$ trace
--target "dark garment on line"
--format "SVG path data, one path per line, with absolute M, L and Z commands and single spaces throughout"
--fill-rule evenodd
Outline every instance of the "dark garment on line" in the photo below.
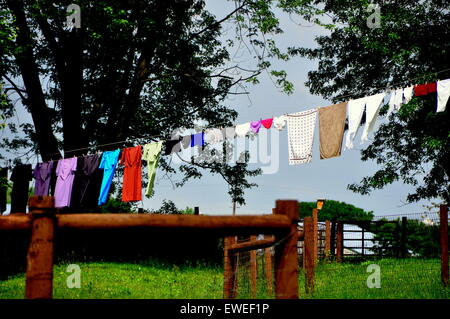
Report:
M 35 186 L 34 195 L 39 196 L 47 196 L 49 192 L 51 177 L 52 172 L 54 163 L 52 161 L 48 161 L 50 162 L 38 163 L 36 166 L 33 172 L 33 176 L 35 179 Z
M 190 147 L 191 141 L 191 135 L 187 135 L 189 136 L 180 136 L 178 141 L 180 142 L 175 144 L 172 148 L 172 153 L 175 152 L 179 152 L 183 149 L 185 149 L 188 147 Z
M 77 168 L 75 175 L 72 191 L 70 205 L 71 208 L 96 208 L 98 205 L 98 200 L 100 192 L 103 172 L 99 167 L 100 159 L 101 155 L 97 154 L 86 156 L 77 158 Z
M 0 216 L 5 210 L 6 212 L 7 196 L 7 178 L 8 168 L 0 168 Z
M 51 161 L 53 162 L 51 174 L 50 179 L 50 195 L 53 196 L 54 196 L 55 192 L 56 184 L 57 179 L 56 172 L 58 161 L 59 160 L 54 160 L 56 161 Z
M 11 213 L 26 213 L 26 209 L 28 200 L 29 183 L 32 179 L 32 168 L 31 164 L 26 164 L 24 165 L 20 164 L 16 166 L 13 169 L 10 180 L 13 181 L 13 186 L 11 196 Z
M 165 155 L 169 155 L 174 152 L 178 152 L 181 151 L 181 145 L 179 144 L 181 140 L 181 136 L 180 138 L 171 140 L 165 141 L 165 146 L 164 153 Z

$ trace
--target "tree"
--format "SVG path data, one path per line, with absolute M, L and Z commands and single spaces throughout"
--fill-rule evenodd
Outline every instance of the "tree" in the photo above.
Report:
M 189 215 L 193 215 L 194 213 L 194 209 L 189 207 L 187 207 L 184 209 L 179 209 L 173 201 L 169 200 L 163 200 L 162 204 L 160 208 L 156 210 L 152 210 L 148 211 L 148 213 L 159 214 L 176 214 L 176 215 L 180 214 Z
M 247 94 L 246 85 L 258 82 L 258 77 L 264 70 L 269 73 L 281 90 L 291 94 L 293 87 L 284 71 L 271 68 L 271 59 L 287 60 L 291 56 L 278 48 L 271 36 L 282 32 L 274 12 L 275 5 L 288 13 L 301 4 L 282 1 L 234 0 L 235 9 L 218 19 L 204 8 L 205 4 L 202 0 L 180 1 L 126 0 L 96 1 L 0 0 L 0 76 L 7 102 L 1 104 L 1 109 L 7 120 L 14 116 L 19 102 L 31 116 L 32 123 L 23 122 L 18 128 L 11 120 L 7 124 L 14 138 L 4 138 L 0 146 L 4 150 L 24 149 L 40 155 L 43 161 L 60 158 L 62 151 L 66 157 L 86 153 L 89 148 L 103 150 L 170 137 L 173 130 L 180 127 L 193 127 L 196 121 L 203 121 L 207 127 L 227 126 L 233 123 L 237 112 L 224 105 L 225 98 L 234 94 Z M 74 3 L 81 7 L 81 29 L 66 27 L 67 6 Z M 231 55 L 248 49 L 251 62 L 243 64 L 234 62 Z M 224 41 L 219 41 L 224 23 L 231 23 L 236 32 Z M 162 157 L 161 166 L 169 175 L 176 172 Z M 225 169 L 229 174 L 240 173 L 243 166 L 235 170 Z M 180 172 L 188 172 L 189 168 L 184 167 Z
M 105 204 L 101 206 L 97 209 L 96 207 L 96 211 L 98 210 L 102 213 L 128 213 L 133 211 L 133 207 L 130 203 L 121 201 L 119 197 L 111 196 Z
M 381 28 L 369 28 L 367 22 L 372 12 L 367 12 L 369 0 L 359 1 L 305 1 L 312 6 L 323 6 L 328 21 L 321 23 L 330 30 L 330 35 L 316 37 L 318 48 L 291 48 L 289 52 L 313 59 L 319 59 L 318 69 L 309 73 L 307 83 L 312 94 L 318 94 L 335 102 L 357 98 L 377 93 L 388 88 L 405 87 L 416 84 L 450 78 L 450 43 L 446 40 L 450 34 L 448 2 L 435 0 L 420 2 L 411 0 L 393 1 L 383 1 L 380 6 L 381 14 Z M 375 189 L 381 189 L 398 180 L 414 186 L 416 190 L 407 196 L 406 201 L 413 202 L 422 199 L 442 198 L 445 202 L 450 202 L 450 136 L 449 132 L 450 116 L 449 108 L 444 112 L 436 114 L 436 98 L 434 93 L 424 97 L 413 98 L 410 103 L 403 106 L 398 113 L 392 115 L 387 123 L 381 125 L 371 145 L 360 152 L 362 161 L 374 160 L 382 167 L 372 175 L 363 178 L 361 182 L 349 185 L 349 189 L 362 194 L 368 194 Z M 321 17 L 314 15 L 308 19 L 320 19 L 326 21 Z M 385 115 L 387 107 L 379 114 Z
M 343 202 L 332 200 L 324 200 L 324 204 L 318 215 L 319 221 L 337 221 L 341 220 L 345 221 L 349 221 L 349 220 L 357 222 L 364 221 L 371 221 L 373 217 L 373 212 L 371 211 L 367 212 L 362 209 L 350 204 Z M 312 214 L 312 210 L 317 207 L 317 202 L 300 202 L 299 212 L 301 218 L 313 215 Z
M 221 145 L 221 149 L 213 145 L 208 145 L 200 151 L 198 156 L 191 156 L 190 163 L 194 164 L 198 167 L 209 170 L 213 174 L 221 176 L 228 185 L 228 193 L 232 202 L 232 214 L 235 216 L 237 205 L 245 205 L 245 190 L 258 186 L 257 184 L 248 182 L 247 178 L 261 175 L 262 169 L 248 169 L 250 155 L 248 151 L 243 152 L 237 155 L 236 163 L 233 165 L 229 163 L 234 159 L 233 146 L 226 138 Z M 181 185 L 186 182 L 189 178 L 200 178 L 202 175 L 198 169 L 192 166 L 185 166 L 181 168 L 185 171 L 185 179 L 178 184 Z M 188 161 L 179 157 L 184 163 Z
M 408 253 L 414 256 L 427 257 L 438 257 L 440 252 L 439 237 L 439 225 L 429 225 L 417 220 L 408 220 L 406 226 L 406 249 Z M 373 239 L 374 244 L 371 250 L 375 253 L 384 256 L 390 256 L 394 257 L 399 256 L 401 244 L 400 229 L 400 221 L 399 219 L 387 222 L 387 219 L 381 219 L 379 223 L 371 223 L 369 228 L 367 230 L 374 234 Z

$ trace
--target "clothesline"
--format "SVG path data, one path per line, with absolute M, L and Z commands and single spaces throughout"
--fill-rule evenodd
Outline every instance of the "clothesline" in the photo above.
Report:
M 88 147 L 73 149 L 68 150 L 64 150 L 65 153 L 71 153 L 84 150 L 88 150 L 94 148 L 99 148 L 101 147 L 114 145 L 128 143 L 133 142 L 129 140 L 123 140 L 121 141 L 113 142 L 109 143 L 94 145 Z M 165 135 L 158 134 L 160 135 L 153 135 L 147 136 L 135 137 L 135 140 L 140 139 L 151 139 L 164 136 Z M 49 156 L 56 155 L 62 155 L 59 153 L 53 153 L 49 154 L 44 154 Z M 169 141 L 172 139 L 161 139 L 158 141 L 165 142 Z M 202 129 L 206 129 L 208 128 L 204 128 Z
M 66 158 L 37 164 L 33 172 L 30 165 L 16 165 L 9 179 L 13 181 L 11 212 L 25 212 L 28 194 L 28 182 L 34 177 L 36 181 L 35 194 L 39 196 L 45 196 L 54 189 L 55 207 L 92 207 L 106 203 L 117 164 L 124 166 L 122 202 L 142 201 L 142 160 L 147 161 L 148 183 L 146 195 L 152 197 L 154 179 L 164 140 L 159 141 L 115 150 L 87 156 Z M 415 96 L 423 96 L 433 93 L 437 94 L 437 112 L 444 112 L 450 96 L 450 78 L 446 80 L 417 85 L 368 96 L 328 106 L 315 108 L 304 111 L 219 129 L 212 129 L 205 132 L 209 143 L 213 144 L 236 136 L 245 137 L 251 132 L 258 134 L 261 127 L 283 130 L 287 122 L 289 157 L 289 165 L 309 163 L 312 159 L 312 148 L 316 122 L 319 117 L 320 151 L 320 159 L 327 159 L 341 155 L 345 123 L 348 118 L 348 129 L 345 145 L 345 149 L 351 149 L 364 113 L 366 113 L 366 122 L 360 143 L 366 142 L 373 128 L 382 105 L 389 104 L 388 115 L 399 110 L 402 105 L 407 103 Z M 166 140 L 164 151 L 166 155 L 179 152 L 184 148 L 205 145 L 205 133 L 203 132 L 178 137 L 178 139 Z M 385 103 L 388 96 L 390 101 Z M 117 143 L 107 143 L 112 145 Z
M 444 73 L 442 72 L 450 71 L 450 68 L 434 72 L 429 74 L 408 79 L 391 84 L 391 88 L 384 88 L 385 92 L 394 90 L 398 88 L 397 84 L 401 84 L 406 82 L 410 82 L 414 80 L 430 76 L 430 75 Z M 120 144 L 131 142 L 133 142 L 129 140 L 120 141 L 109 143 L 94 145 L 88 147 L 66 150 L 63 151 L 66 153 L 71 153 L 79 151 L 88 150 L 95 148 Z M 160 134 L 158 135 L 145 136 L 139 137 L 135 137 L 135 139 L 150 139 L 165 136 Z M 335 97 L 341 99 L 343 98 L 354 97 L 355 95 L 348 94 Z M 166 142 L 172 139 L 161 139 L 158 141 Z M 51 156 L 56 155 L 60 155 L 60 153 L 54 153 L 50 154 L 45 154 Z M 279 116 L 286 116 L 291 113 L 285 113 Z M 383 89 L 383 87 L 375 87 L 375 89 Z M 236 124 L 231 126 L 237 126 Z M 208 129 L 207 127 L 202 129 Z
M 384 89 L 384 91 L 394 90 L 400 88 L 396 85 L 400 84 L 404 84 L 404 83 L 430 76 L 430 75 L 444 73 L 442 72 L 450 71 L 450 68 L 442 70 L 435 72 L 429 73 L 429 74 L 412 78 L 397 82 L 396 82 L 389 87 L 388 88 L 382 87 L 374 87 L 374 89 L 378 89 L 380 90 Z M 339 98 L 340 101 L 343 102 L 342 98 L 354 97 L 354 95 L 350 94 L 346 95 L 342 95 L 335 97 L 335 99 Z M 441 80 L 438 77 L 437 81 Z

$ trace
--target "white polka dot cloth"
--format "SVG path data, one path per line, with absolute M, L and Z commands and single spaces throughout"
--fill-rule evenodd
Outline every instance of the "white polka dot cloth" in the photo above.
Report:
M 312 156 L 312 150 L 315 126 L 317 115 L 317 109 L 312 109 L 302 112 L 294 113 L 286 115 L 287 121 L 289 152 L 289 165 L 296 165 L 311 162 Z

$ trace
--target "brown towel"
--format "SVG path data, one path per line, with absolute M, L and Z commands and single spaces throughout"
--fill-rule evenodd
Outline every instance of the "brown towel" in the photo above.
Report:
M 320 158 L 324 159 L 336 157 L 341 155 L 341 149 L 344 132 L 346 116 L 346 110 L 347 102 L 341 103 L 325 107 L 319 108 L 319 122 L 320 144 Z

